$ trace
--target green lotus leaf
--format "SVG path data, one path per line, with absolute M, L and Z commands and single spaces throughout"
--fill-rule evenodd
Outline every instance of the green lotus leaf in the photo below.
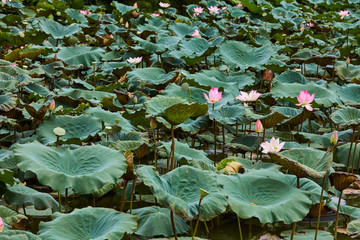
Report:
M 112 6 L 114 6 L 121 14 L 122 15 L 123 15 L 134 10 L 135 9 L 131 6 L 125 5 L 121 3 L 117 2 L 112 2 Z
M 344 164 L 347 168 L 348 166 L 348 159 L 350 147 L 351 143 L 347 143 L 338 147 L 335 155 L 335 161 Z M 354 166 L 354 168 L 355 169 L 357 169 L 359 165 L 359 159 L 360 149 L 359 144 L 357 147 L 355 152 L 355 148 L 353 144 L 350 157 L 349 169 L 353 169 L 353 167 Z M 353 160 L 354 159 L 354 164 L 353 166 Z M 354 158 L 354 154 L 355 154 L 355 158 Z
M 44 210 L 48 208 L 52 208 L 55 212 L 59 210 L 59 205 L 52 196 L 46 193 L 39 192 L 31 188 L 25 186 L 21 184 L 17 184 L 13 186 L 7 186 L 7 190 L 4 195 L 4 199 L 7 204 L 11 204 L 15 205 L 20 206 L 34 205 L 35 209 L 40 210 Z
M 187 91 L 183 91 L 180 86 L 174 83 L 170 83 L 165 89 L 166 90 L 162 92 L 162 95 L 170 97 L 173 96 L 178 96 L 183 98 L 189 100 L 189 92 Z M 205 91 L 197 87 L 189 86 L 189 88 L 191 96 L 191 101 L 193 102 L 197 102 L 201 104 L 207 103 L 206 102 L 206 98 L 205 100 L 203 93 Z
M 222 124 L 226 125 L 227 124 L 235 124 L 240 116 L 242 116 L 245 112 L 245 107 L 237 105 L 233 105 L 235 106 L 225 106 L 223 107 L 218 111 L 209 110 L 209 117 L 211 120 L 216 119 L 216 121 L 221 123 Z
M 100 107 L 99 106 L 94 108 L 89 108 L 84 111 L 85 113 L 100 119 L 104 121 L 105 125 L 113 125 L 118 124 L 124 132 L 125 131 L 131 131 L 135 129 L 131 124 L 129 120 L 125 119 L 119 112 L 114 113 L 109 111 L 104 110 Z
M 10 225 L 17 223 L 23 219 L 27 219 L 27 217 L 12 210 L 2 205 L 0 207 L 0 216 L 4 222 Z
M 271 57 L 277 53 L 273 49 L 267 46 L 262 47 L 258 48 L 253 48 L 253 47 L 242 42 L 236 41 L 228 41 L 221 44 L 219 48 L 222 60 L 226 63 L 227 66 L 232 67 L 238 67 L 241 69 L 246 69 L 250 67 L 257 68 L 263 68 L 263 64 L 265 64 L 269 61 Z
M 94 99 L 96 100 L 100 100 L 106 97 L 110 97 L 114 96 L 113 94 L 105 92 L 99 91 L 92 91 L 79 89 L 67 88 L 61 88 L 57 93 L 62 96 L 68 96 L 72 98 L 77 100 L 81 99 L 90 100 Z
M 146 115 L 146 110 L 144 109 L 138 110 L 134 110 L 126 109 L 124 113 L 122 115 L 124 118 L 129 120 L 134 127 L 138 127 L 140 126 L 144 128 L 145 129 L 149 128 L 150 124 L 150 118 L 147 118 Z
M 285 119 L 289 118 L 289 117 L 284 115 L 281 113 L 277 112 L 273 112 L 260 118 L 262 124 L 265 129 L 271 128 L 276 126 L 276 125 L 280 123 Z
M 84 68 L 86 68 L 92 66 L 92 62 L 99 62 L 102 57 L 103 57 L 105 53 L 105 49 L 95 47 L 83 46 L 79 45 L 81 46 L 68 47 L 61 49 L 57 54 L 57 58 L 62 60 L 66 63 L 72 65 L 77 65 L 82 64 Z
M 176 125 L 180 124 L 184 122 L 191 117 L 195 117 L 202 116 L 206 114 L 208 110 L 208 104 L 201 104 L 194 102 L 192 103 L 179 103 L 167 108 L 161 115 L 161 116 L 171 124 Z
M 312 203 L 313 202 L 309 199 L 310 193 L 290 186 L 280 181 L 259 176 L 241 175 L 238 174 L 229 176 L 223 175 L 219 176 L 219 182 L 224 185 L 224 189 L 227 194 L 229 194 L 229 206 L 232 211 L 236 213 L 239 218 L 246 219 L 254 217 L 259 219 L 261 223 L 267 223 L 282 222 L 288 224 L 302 220 L 308 213 Z
M 160 90 L 166 87 L 170 83 L 175 81 L 178 76 L 179 72 L 173 72 L 167 73 L 161 68 L 154 67 L 151 67 L 147 68 L 139 68 L 135 69 L 130 72 L 127 73 L 128 82 L 132 84 L 133 86 L 137 86 L 140 82 L 144 82 L 149 88 L 153 88 L 159 90 Z
M 39 23 L 40 29 L 51 36 L 56 39 L 62 39 L 65 37 L 69 37 L 80 31 L 82 29 L 77 25 L 65 25 L 65 26 L 55 21 L 47 19 L 42 19 Z
M 275 99 L 276 98 L 283 99 L 295 104 L 298 103 L 297 96 L 299 96 L 301 90 L 307 90 L 311 94 L 315 93 L 315 98 L 312 104 L 316 106 L 316 104 L 320 105 L 324 105 L 326 107 L 330 107 L 335 104 L 341 104 L 340 98 L 325 86 L 327 85 L 319 85 L 314 82 L 311 82 L 307 84 L 293 83 L 284 83 L 278 81 L 278 82 L 274 83 L 271 89 L 271 93 Z
M 46 113 L 47 113 L 48 107 L 47 105 L 40 104 L 34 103 L 30 105 L 30 104 L 25 105 L 25 108 L 28 113 L 35 119 L 40 120 L 42 120 Z
M 208 116 L 203 116 L 195 119 L 190 119 L 192 118 L 187 119 L 187 120 L 180 124 L 175 126 L 175 130 L 177 128 L 182 128 L 180 129 L 186 132 L 190 132 L 192 134 L 198 133 L 201 129 L 201 128 L 205 128 L 211 124 L 211 123 L 209 120 Z
M 29 170 L 35 173 L 40 183 L 51 187 L 56 191 L 61 191 L 67 188 L 71 187 L 74 192 L 81 194 L 88 194 L 99 189 L 107 182 L 115 182 L 117 178 L 123 175 L 127 168 L 127 165 L 123 154 L 113 149 L 97 145 L 81 147 L 74 150 L 61 147 L 55 148 L 45 146 L 37 142 L 25 144 L 17 144 L 14 148 L 14 154 L 18 167 L 24 172 Z
M 360 69 L 358 68 L 353 68 L 342 65 L 340 65 L 336 67 L 336 72 L 340 79 L 345 80 L 359 80 L 360 78 Z M 341 94 L 340 96 L 342 97 Z M 344 97 L 346 97 L 345 95 Z
M 181 164 L 186 164 L 190 165 L 199 169 L 208 170 L 212 170 L 214 169 L 214 165 L 213 161 L 208 158 L 206 153 L 202 150 L 198 150 L 190 147 L 187 143 L 183 143 L 179 142 L 175 139 L 175 161 Z M 166 150 L 169 155 L 171 151 L 171 141 L 167 142 L 163 142 L 162 145 Z
M 245 135 L 247 136 L 242 136 L 234 138 L 228 146 L 233 153 L 239 153 L 252 152 L 256 150 L 258 146 L 258 140 L 257 136 Z
M 356 126 L 360 124 L 360 110 L 352 107 L 344 107 L 337 110 L 330 115 L 330 119 L 336 124 L 343 126 Z
M 349 84 L 342 87 L 342 88 L 338 90 L 338 93 L 342 101 L 346 104 L 356 105 L 360 105 L 360 97 L 358 93 L 360 92 L 360 85 L 354 84 Z
M 5 169 L 1 168 L 0 171 L 0 181 L 7 184 L 13 185 L 14 183 L 14 176 L 13 178 L 14 172 L 8 169 Z M 6 158 L 10 156 L 10 155 L 9 155 L 5 153 L 4 159 L 5 158 Z M 11 154 L 11 151 L 5 151 L 8 152 L 10 154 Z
M 360 233 L 360 219 L 356 219 L 358 220 L 350 221 L 352 222 L 348 223 L 346 230 L 349 235 L 359 235 Z
M 121 151 L 125 152 L 129 150 L 130 151 L 133 153 L 135 158 L 139 159 L 147 155 L 147 153 L 151 150 L 152 146 L 151 144 L 148 144 L 142 141 L 135 141 L 130 140 L 126 141 L 117 141 L 112 147 Z
M 180 23 L 173 21 L 169 26 L 169 30 L 175 33 L 176 36 L 185 37 L 186 35 L 190 35 L 195 31 L 196 27 L 189 25 L 191 24 L 184 23 Z
M 214 172 L 204 171 L 188 166 L 181 166 L 162 176 L 157 175 L 151 167 L 143 166 L 137 170 L 139 178 L 143 181 L 146 186 L 149 186 L 154 195 L 162 206 L 169 208 L 180 216 L 191 220 L 197 217 L 199 204 L 200 194 L 199 189 L 201 188 L 211 193 L 201 201 L 201 207 L 200 220 L 207 221 L 217 216 L 226 210 L 228 196 L 223 192 L 222 187 L 217 180 L 217 176 Z
M 285 125 L 296 126 L 302 123 L 309 118 L 312 112 L 308 111 L 304 108 L 302 111 L 297 109 L 286 107 L 274 107 L 273 110 L 277 112 L 281 113 L 288 116 L 290 115 L 292 117 L 289 119 L 287 119 L 281 123 L 281 125 Z M 294 116 L 293 114 L 295 113 L 296 115 Z
M 66 134 L 58 139 L 65 142 L 74 139 L 78 139 L 83 140 L 89 137 L 95 135 L 102 130 L 101 120 L 97 118 L 84 115 L 77 117 L 73 117 L 65 115 L 60 116 L 53 116 L 44 122 L 38 127 L 37 132 L 38 138 L 42 143 L 47 144 L 51 144 L 56 142 L 56 137 L 53 132 L 53 128 L 60 127 L 66 130 Z
M 185 99 L 180 97 L 175 96 L 171 97 L 161 96 L 163 95 L 156 95 L 158 96 L 154 97 L 149 100 L 145 102 L 146 112 L 151 115 L 154 116 L 161 116 L 166 110 L 174 105 L 181 103 L 185 104 L 189 102 Z
M 178 240 L 205 240 L 207 239 L 196 237 L 177 237 Z M 175 240 L 175 238 L 151 238 L 153 239 L 149 239 L 152 240 Z
M 0 232 L 0 238 L 4 240 L 41 240 L 43 239 L 38 236 L 31 233 L 31 232 L 19 230 L 7 230 L 9 231 Z
M 294 235 L 294 240 L 305 240 L 314 239 L 316 230 L 312 229 L 305 229 L 301 230 L 297 230 Z M 330 240 L 334 239 L 333 234 L 329 232 L 321 230 L 318 230 L 317 237 L 317 239 L 322 240 Z M 289 240 L 291 239 L 292 230 L 288 231 L 285 231 L 280 234 L 285 237 L 284 238 L 284 239 Z
M 133 210 L 132 214 L 138 216 L 138 227 L 135 233 L 138 235 L 147 236 L 163 236 L 168 237 L 173 236 L 173 232 L 172 227 L 170 220 L 170 210 L 166 208 L 163 208 L 155 206 L 145 207 Z M 177 234 L 183 234 L 187 233 L 190 229 L 185 220 L 178 216 L 174 214 L 174 222 L 176 229 Z M 153 227 L 155 223 L 156 227 Z
M 298 177 L 300 178 L 302 177 L 323 178 L 325 174 L 329 171 L 332 161 L 332 154 L 329 152 L 325 152 L 320 150 L 309 148 L 303 149 L 301 148 L 295 149 L 292 149 L 277 153 L 269 153 L 272 160 L 280 164 L 288 169 Z
M 298 135 L 297 132 L 294 136 L 296 140 L 300 143 L 307 143 L 307 142 L 320 144 L 321 145 L 325 147 L 329 147 L 331 146 L 330 139 L 331 136 L 314 134 L 310 133 L 300 132 Z
M 0 111 L 4 111 L 7 112 L 16 107 L 17 103 L 16 102 L 17 98 L 15 94 L 9 93 L 5 93 L 7 94 L 0 95 Z
M 119 212 L 112 209 L 104 208 L 98 208 L 86 207 L 88 208 L 77 209 L 69 214 L 65 214 L 57 213 L 53 214 L 53 220 L 49 222 L 41 222 L 39 228 L 38 234 L 41 238 L 49 240 L 87 240 L 91 239 L 96 240 L 106 239 L 111 240 L 117 240 L 122 239 L 125 233 L 133 234 L 137 226 L 137 217 L 129 214 Z

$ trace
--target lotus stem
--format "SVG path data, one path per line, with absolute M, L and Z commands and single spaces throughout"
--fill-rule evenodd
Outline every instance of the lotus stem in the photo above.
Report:
M 224 159 L 225 157 L 225 136 L 224 125 L 222 125 L 222 130 L 223 140 L 222 153 Z
M 240 240 L 243 240 L 242 232 L 240 219 L 238 215 L 237 217 L 238 225 L 239 230 Z
M 209 233 L 209 231 L 206 221 L 203 221 L 203 222 L 205 226 L 205 230 L 206 228 L 207 233 Z
M 312 133 L 312 127 L 311 123 L 311 119 L 309 116 L 308 123 L 309 133 Z
M 260 144 L 259 140 L 260 142 L 260 134 L 258 131 L 257 136 L 258 134 L 257 143 L 257 151 L 256 149 L 257 161 L 259 159 L 259 155 L 258 155 Z
M 95 74 L 96 70 L 96 64 L 93 64 L 93 76 L 94 74 L 93 83 L 94 87 L 96 87 L 96 78 Z
M 349 173 L 350 167 L 349 169 L 350 165 L 350 159 L 352 147 L 355 136 L 356 127 L 354 127 L 353 129 L 352 140 L 351 138 L 351 143 L 348 156 L 347 167 L 347 173 Z
M 214 129 L 214 166 L 216 163 L 216 122 L 215 117 L 213 121 Z
M 56 143 L 56 147 L 60 146 L 59 145 L 59 137 L 61 136 L 56 136 L 57 138 Z
M 130 205 L 130 214 L 132 214 L 133 197 L 134 195 L 136 184 L 136 179 L 133 180 L 133 185 L 131 194 Z
M 292 228 L 291 240 L 292 240 L 294 239 L 294 235 L 296 230 L 296 224 L 297 226 L 296 222 L 294 222 Z M 297 175 L 297 188 L 300 189 L 300 179 Z
M 171 133 L 172 141 L 171 150 L 172 154 L 171 159 L 171 170 L 174 170 L 175 166 L 175 145 L 174 130 L 173 125 L 171 125 Z
M 58 198 L 59 208 L 59 212 L 62 213 L 61 206 L 61 195 L 59 190 L 58 192 Z
M 123 190 L 123 192 L 121 200 L 119 210 L 122 212 L 123 211 L 125 198 L 127 185 L 128 184 L 128 180 L 125 180 L 125 184 Z
M 157 170 L 157 148 L 156 143 L 157 141 L 155 133 L 155 129 L 153 129 L 153 133 L 154 147 L 154 158 L 155 170 Z
M 14 143 L 16 143 L 17 139 L 16 133 L 17 129 L 17 124 L 15 124 L 14 127 Z
M 27 215 L 26 212 L 26 208 L 24 203 L 23 206 L 23 210 L 25 217 Z
M 191 103 L 191 95 L 190 86 L 188 90 L 189 98 L 189 103 Z
M 341 191 L 340 194 L 338 202 L 336 217 L 335 225 L 334 236 L 334 240 L 338 239 L 337 238 L 337 234 L 338 224 L 339 214 L 341 199 L 343 191 Z
M 252 220 L 250 217 L 249 222 L 249 235 L 248 239 L 251 239 L 252 237 Z
M 193 235 L 192 237 L 194 238 L 196 234 L 200 219 L 201 207 L 201 203 L 203 198 L 201 197 L 200 196 L 198 211 L 198 216 L 194 231 Z
M 236 123 L 236 137 L 238 137 L 238 125 L 239 125 L 237 120 Z
M 93 196 L 93 207 L 96 207 L 96 198 L 97 197 Z
M 68 213 L 68 188 L 66 188 L 65 191 L 65 213 Z
M 321 214 L 321 210 L 322 206 L 323 195 L 326 179 L 326 173 L 323 179 L 321 194 L 320 199 L 320 204 L 318 213 L 317 222 L 315 236 L 314 240 L 317 240 L 317 235 L 320 223 Z
M 356 137 L 354 150 L 352 162 L 352 173 L 354 173 L 354 169 L 355 157 L 356 153 L 357 143 L 359 140 L 360 135 L 360 131 L 358 131 L 357 137 Z
M 178 240 L 177 236 L 176 229 L 174 222 L 174 219 L 173 212 L 174 211 L 170 210 L 170 215 L 172 227 L 174 235 L 175 240 Z

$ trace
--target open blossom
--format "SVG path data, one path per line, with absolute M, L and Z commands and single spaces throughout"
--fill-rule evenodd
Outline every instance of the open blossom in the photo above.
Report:
M 210 14 L 211 13 L 215 13 L 215 14 L 219 13 L 219 9 L 220 10 L 217 6 L 211 6 L 208 8 Z
M 241 101 L 246 102 L 256 101 L 259 97 L 260 95 L 262 95 L 255 90 L 251 90 L 249 94 L 245 92 L 241 91 L 240 90 L 240 95 L 239 95 L 235 98 Z
M 80 10 L 80 12 L 81 14 L 86 15 L 91 14 L 91 12 L 86 10 Z
M 158 17 L 160 17 L 160 14 L 158 13 L 151 13 L 151 16 Z
M 227 9 L 227 7 L 225 6 L 220 9 L 223 10 L 223 11 Z
M 132 58 L 130 56 L 127 60 L 129 63 L 134 64 L 132 63 L 136 64 L 140 63 L 142 61 L 142 57 L 136 57 Z
M 256 128 L 255 132 L 260 133 L 261 131 L 262 133 L 264 129 L 262 124 L 260 120 L 258 118 L 255 126 Z
M 170 6 L 170 4 L 168 3 L 159 2 L 159 6 L 165 8 L 171 7 Z
M 273 152 L 279 152 L 283 147 L 285 143 L 285 142 L 280 143 L 280 142 L 279 138 L 275 139 L 273 136 L 270 141 L 271 142 L 264 141 L 266 142 L 261 143 L 261 148 L 262 146 L 263 150 L 262 152 L 266 154 L 266 153 Z
M 332 145 L 336 145 L 338 141 L 338 135 L 336 129 L 331 136 L 330 141 L 330 142 Z
M 195 30 L 192 34 L 193 37 L 196 37 L 201 38 L 201 36 L 198 30 Z
M 204 96 L 208 103 L 214 103 L 219 102 L 222 98 L 222 92 L 218 92 L 218 88 L 212 88 L 209 92 L 209 96 L 206 95 L 206 93 L 204 93 Z
M 137 2 L 135 2 L 133 6 L 134 9 L 137 9 L 138 7 Z
M 304 107 L 309 111 L 313 111 L 313 108 L 312 108 L 310 103 L 314 100 L 315 93 L 314 93 L 311 95 L 309 94 L 307 90 L 301 90 L 299 96 L 297 96 L 298 104 L 295 105 L 299 106 Z
M 240 3 L 236 5 L 238 6 L 236 7 L 242 7 L 242 4 Z
M 310 27 L 314 27 L 314 23 L 310 22 L 305 24 L 307 25 L 306 26 Z
M 337 13 L 341 16 L 341 20 L 342 19 L 347 16 L 350 16 L 349 11 L 345 10 L 344 11 L 340 11 Z
M 192 10 L 194 11 L 194 15 L 195 15 L 199 16 L 202 12 L 203 14 L 203 8 L 201 7 L 196 7 Z

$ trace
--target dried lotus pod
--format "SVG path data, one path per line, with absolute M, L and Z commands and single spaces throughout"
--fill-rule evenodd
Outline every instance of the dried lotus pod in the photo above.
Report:
M 123 111 L 124 109 L 124 105 L 128 104 L 131 100 L 131 93 L 129 92 L 122 92 L 115 89 L 113 91 L 116 95 L 118 100 L 123 107 Z
M 223 170 L 225 171 L 225 174 L 229 174 L 228 175 L 236 173 L 244 173 L 245 171 L 243 164 L 240 163 L 236 161 L 232 161 L 230 162 L 229 162 Z
M 338 191 L 342 191 L 347 188 L 354 182 L 358 180 L 358 178 L 354 174 L 343 172 L 335 172 L 331 174 L 330 175 L 329 177 L 331 185 L 335 187 Z
M 133 153 L 129 150 L 124 153 L 124 154 L 127 164 L 128 165 L 126 173 L 122 176 L 122 178 L 128 181 L 136 179 L 136 175 L 134 174 L 133 161 Z
M 309 216 L 312 217 L 316 217 L 318 216 L 320 203 L 318 203 L 314 205 L 310 208 L 309 212 Z M 325 204 L 326 203 L 322 202 L 321 209 L 321 215 L 328 213 L 327 212 L 327 210 L 325 208 Z

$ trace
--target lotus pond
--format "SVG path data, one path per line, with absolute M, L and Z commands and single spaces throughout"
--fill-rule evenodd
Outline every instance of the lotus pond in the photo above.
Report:
M 95 4 L 79 0 L 0 0 L 0 9 L 0 239 L 62 240 L 177 239 L 351 239 L 360 237 L 360 166 L 360 0 L 265 1 L 261 0 L 202 1 L 175 9 L 171 2 L 153 6 L 151 11 L 144 7 L 145 2 L 127 4 L 115 1 Z

